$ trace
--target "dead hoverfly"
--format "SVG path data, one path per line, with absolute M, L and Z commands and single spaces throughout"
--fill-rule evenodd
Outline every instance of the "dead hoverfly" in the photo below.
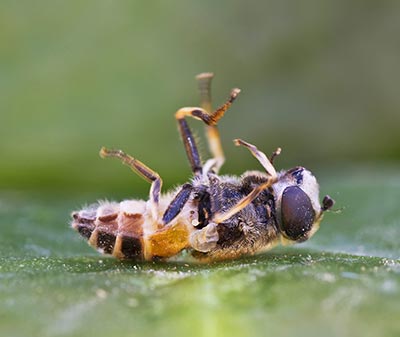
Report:
M 204 73 L 197 76 L 201 99 L 201 107 L 186 107 L 178 110 L 175 116 L 193 174 L 192 180 L 167 195 L 161 195 L 162 180 L 157 173 L 138 160 L 119 150 L 100 149 L 101 157 L 116 157 L 151 184 L 149 200 L 125 200 L 121 202 L 99 202 L 79 211 L 72 213 L 72 227 L 87 240 L 89 244 L 104 254 L 111 254 L 120 259 L 147 260 L 168 259 L 187 249 L 198 261 L 209 261 L 231 259 L 266 251 L 280 242 L 284 244 L 306 241 L 317 231 L 324 212 L 332 207 L 334 202 L 329 196 L 325 196 L 321 206 L 319 200 L 319 185 L 311 172 L 301 166 L 277 173 L 273 165 L 273 160 L 280 152 L 279 148 L 273 153 L 270 159 L 253 145 L 239 139 L 234 140 L 236 145 L 246 147 L 266 171 L 247 171 L 239 177 L 231 176 L 218 176 L 218 172 L 224 161 L 224 157 L 217 124 L 239 93 L 240 89 L 233 89 L 228 100 L 220 107 L 212 112 L 210 88 L 213 74 Z M 191 117 L 205 122 L 208 144 L 212 157 L 203 164 L 200 158 L 196 143 L 185 117 Z

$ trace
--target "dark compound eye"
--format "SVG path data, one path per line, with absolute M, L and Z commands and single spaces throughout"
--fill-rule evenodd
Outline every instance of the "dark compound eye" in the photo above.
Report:
M 289 239 L 294 240 L 298 240 L 311 229 L 315 219 L 315 212 L 312 206 L 310 198 L 307 195 L 302 189 L 297 186 L 291 186 L 286 188 L 283 192 L 281 203 L 281 228 Z

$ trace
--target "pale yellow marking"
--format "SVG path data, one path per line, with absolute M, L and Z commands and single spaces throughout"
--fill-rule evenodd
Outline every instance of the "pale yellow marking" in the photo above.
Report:
M 216 161 L 214 168 L 216 173 L 218 173 L 221 167 L 225 161 L 225 158 L 220 138 L 219 130 L 218 130 L 217 126 L 206 126 L 206 133 L 208 141 L 209 148 L 211 153 L 213 157 Z
M 192 112 L 195 110 L 199 110 L 203 112 L 205 114 L 209 114 L 205 110 L 199 107 L 182 107 L 184 108 L 180 108 L 175 114 L 176 119 L 182 119 L 188 116 L 198 120 L 202 120 L 200 118 L 192 115 Z
M 115 257 L 119 259 L 123 259 L 124 257 L 123 253 L 121 252 L 122 244 L 122 238 L 119 234 L 116 238 L 115 244 L 114 247 L 112 254 Z
M 95 248 L 97 249 L 98 234 L 98 230 L 96 227 L 92 233 L 88 241 L 89 245 L 90 245 Z

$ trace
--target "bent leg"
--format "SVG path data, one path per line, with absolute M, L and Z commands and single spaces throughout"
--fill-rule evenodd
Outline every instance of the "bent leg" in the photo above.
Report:
M 230 209 L 226 211 L 222 212 L 218 212 L 213 215 L 212 221 L 218 224 L 228 219 L 243 209 L 248 205 L 264 190 L 272 186 L 277 180 L 277 175 L 276 171 L 274 167 L 265 154 L 257 149 L 257 147 L 240 139 L 235 139 L 234 141 L 237 146 L 242 146 L 246 147 L 265 169 L 269 176 L 267 181 L 261 184 L 256 187 L 247 195 L 243 198 L 235 205 Z M 274 153 L 279 154 L 280 150 L 279 149 Z
M 140 176 L 147 181 L 151 183 L 150 194 L 149 196 L 151 203 L 153 219 L 158 219 L 158 210 L 162 184 L 162 180 L 160 176 L 154 171 L 148 167 L 140 161 L 126 154 L 120 150 L 112 150 L 102 147 L 99 155 L 103 158 L 110 157 L 114 157 L 119 159 L 128 166 L 136 173 Z
M 164 213 L 163 217 L 162 219 L 164 224 L 166 225 L 172 221 L 181 211 L 185 205 L 188 200 L 193 189 L 192 185 L 190 184 L 184 184 L 169 205 Z
M 201 172 L 202 167 L 200 158 L 194 138 L 186 121 L 185 117 L 189 116 L 203 121 L 208 126 L 207 135 L 209 146 L 215 162 L 212 166 L 216 167 L 218 171 L 224 160 L 224 157 L 218 130 L 216 126 L 218 122 L 223 116 L 224 114 L 231 105 L 239 93 L 241 89 L 233 89 L 228 100 L 220 107 L 212 113 L 207 112 L 204 108 L 188 107 L 181 108 L 174 114 L 178 122 L 179 128 L 185 147 L 186 152 L 193 171 L 196 174 L 202 173 Z M 206 99 L 202 104 L 206 107 L 210 107 L 211 103 Z
M 259 162 L 264 168 L 269 175 L 270 175 L 272 179 L 276 179 L 277 175 L 276 171 L 274 167 L 268 158 L 263 152 L 258 150 L 257 147 L 240 139 L 235 139 L 234 142 L 236 146 L 243 146 L 247 148 L 251 153 Z M 280 153 L 280 148 L 278 148 L 274 153 L 274 157 Z
M 209 150 L 213 158 L 211 163 L 205 166 L 210 166 L 210 169 L 213 168 L 215 173 L 218 173 L 224 162 L 225 158 L 221 142 L 219 131 L 217 125 L 206 125 L 205 127 Z M 196 79 L 198 83 L 198 89 L 200 96 L 200 105 L 208 114 L 212 114 L 212 103 L 211 88 L 211 84 L 213 77 L 213 73 L 203 73 L 196 76 Z

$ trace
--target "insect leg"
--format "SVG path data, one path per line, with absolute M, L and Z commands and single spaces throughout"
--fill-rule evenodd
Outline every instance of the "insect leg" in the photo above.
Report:
M 202 171 L 202 164 L 200 156 L 197 147 L 196 142 L 187 122 L 184 118 L 184 116 L 179 116 L 175 115 L 178 122 L 179 131 L 181 135 L 184 145 L 187 156 L 191 166 L 192 172 L 196 175 L 200 175 Z M 191 109 L 190 107 L 185 109 Z
M 140 161 L 126 154 L 120 150 L 113 150 L 107 149 L 103 147 L 100 151 L 100 156 L 103 158 L 110 157 L 114 157 L 119 159 L 128 166 L 136 173 L 140 176 L 147 181 L 151 183 L 150 194 L 149 198 L 151 202 L 152 208 L 152 214 L 154 219 L 158 219 L 158 210 L 160 194 L 161 193 L 162 181 L 161 177 L 154 171 L 148 167 Z
M 267 181 L 261 184 L 256 187 L 247 195 L 241 199 L 238 203 L 228 210 L 223 212 L 216 212 L 212 218 L 212 222 L 218 224 L 223 222 L 242 210 L 247 206 L 264 190 L 268 188 L 274 184 L 276 180 L 269 177 Z
M 247 195 L 240 200 L 233 206 L 230 209 L 219 212 L 214 213 L 208 225 L 198 231 L 193 232 L 190 237 L 190 241 L 191 245 L 195 250 L 203 252 L 207 252 L 215 248 L 219 239 L 219 235 L 217 229 L 219 224 L 227 220 L 250 204 L 260 193 L 271 186 L 276 180 L 269 176 L 266 181 L 256 187 Z
M 247 148 L 260 163 L 264 168 L 269 175 L 268 180 L 254 188 L 250 193 L 243 198 L 234 206 L 230 209 L 226 211 L 222 212 L 218 212 L 214 214 L 212 221 L 218 224 L 228 219 L 232 216 L 240 211 L 248 205 L 264 190 L 272 186 L 277 180 L 277 174 L 275 169 L 265 154 L 257 149 L 257 147 L 240 139 L 235 139 L 234 141 L 236 146 L 243 146 Z M 280 149 L 275 150 L 275 156 L 280 153 Z
M 218 173 L 225 160 L 225 158 L 221 142 L 219 131 L 217 125 L 206 125 L 205 128 L 208 145 L 211 154 L 213 158 L 210 164 L 210 169 L 213 168 L 215 173 Z M 198 75 L 197 74 L 196 79 L 198 83 L 198 88 L 200 96 L 200 106 L 209 114 L 213 113 L 212 112 L 211 83 L 214 75 L 213 73 L 202 73 Z
M 211 73 L 201 73 L 196 76 L 196 78 L 198 85 L 198 89 L 200 96 L 201 107 L 209 113 L 213 112 L 212 111 L 211 87 L 211 82 L 215 74 Z
M 274 167 L 266 155 L 262 152 L 257 149 L 257 147 L 240 139 L 235 139 L 234 142 L 236 146 L 243 146 L 247 148 L 252 154 L 260 163 L 271 177 L 272 179 L 276 179 L 277 175 L 276 171 Z M 273 157 L 274 157 L 280 153 L 280 148 L 278 148 L 274 153 Z
M 171 202 L 164 213 L 162 220 L 165 225 L 169 223 L 179 214 L 189 198 L 191 193 L 194 187 L 190 184 L 184 184 Z
M 212 127 L 208 133 L 208 138 L 211 151 L 215 159 L 216 164 L 215 165 L 218 169 L 222 164 L 224 157 L 217 127 L 216 126 L 218 122 L 223 116 L 226 111 L 231 105 L 241 90 L 236 88 L 231 91 L 229 99 L 220 107 L 212 113 L 208 113 L 208 111 L 203 108 L 189 107 L 185 107 L 178 110 L 175 114 L 179 126 L 179 130 L 182 136 L 185 147 L 193 172 L 197 174 L 201 173 L 202 165 L 201 167 L 201 162 L 195 142 L 185 118 L 188 116 L 201 120 L 208 126 Z M 207 108 L 211 107 L 207 97 L 202 104 Z
M 230 96 L 227 101 L 212 113 L 208 113 L 205 109 L 201 108 L 191 107 L 185 107 L 180 109 L 176 112 L 175 116 L 177 120 L 183 119 L 187 116 L 193 117 L 193 118 L 201 120 L 208 125 L 217 125 L 218 122 L 229 108 L 240 92 L 240 89 L 236 88 L 231 90 Z

